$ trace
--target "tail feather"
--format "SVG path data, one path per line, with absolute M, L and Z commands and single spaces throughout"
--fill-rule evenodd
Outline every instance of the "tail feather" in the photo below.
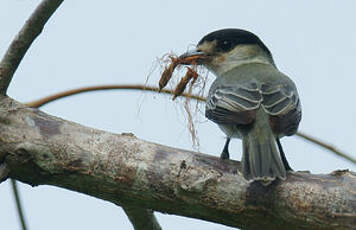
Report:
M 285 166 L 279 151 L 279 147 L 274 136 L 270 127 L 265 125 L 267 123 L 261 123 L 264 121 L 256 119 L 255 123 L 251 129 L 243 135 L 243 147 L 242 168 L 243 176 L 248 180 L 257 180 L 261 181 L 270 182 L 278 178 L 284 180 L 287 174 L 286 170 L 288 170 Z

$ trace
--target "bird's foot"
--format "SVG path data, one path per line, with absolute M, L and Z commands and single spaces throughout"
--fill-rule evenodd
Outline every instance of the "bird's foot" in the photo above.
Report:
M 226 160 L 224 159 L 229 159 L 229 151 L 228 149 L 231 138 L 229 136 L 226 140 L 223 150 L 220 156 L 220 159 Z
M 220 159 L 225 160 L 225 159 L 229 159 L 229 152 L 227 151 L 223 151 L 220 156 Z

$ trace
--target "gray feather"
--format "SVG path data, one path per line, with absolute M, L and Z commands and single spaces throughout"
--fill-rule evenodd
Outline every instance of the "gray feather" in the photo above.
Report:
M 295 133 L 301 118 L 301 108 L 297 90 L 293 82 L 286 76 L 280 72 L 274 67 L 270 65 L 256 64 L 248 64 L 250 65 L 241 66 L 216 79 L 210 89 L 206 105 L 206 117 L 211 120 L 219 124 L 249 124 L 255 117 L 253 112 L 262 107 L 266 113 L 271 116 L 278 117 L 278 136 L 290 135 Z
M 275 139 L 271 129 L 268 124 L 268 118 L 266 114 L 261 110 L 257 114 L 256 120 L 252 127 L 248 131 L 243 134 L 243 143 L 242 172 L 245 179 L 249 180 L 272 181 L 276 178 L 282 179 L 282 180 L 286 179 L 286 169 L 284 165 Z

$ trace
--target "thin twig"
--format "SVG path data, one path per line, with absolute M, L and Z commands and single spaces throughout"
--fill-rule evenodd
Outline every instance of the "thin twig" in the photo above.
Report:
M 63 1 L 64 0 L 43 0 L 38 6 L 24 25 L 20 31 L 14 39 L 10 45 L 7 51 L 3 57 L 0 63 L 0 94 L 5 95 L 8 87 L 10 83 L 15 72 L 30 46 L 35 39 L 41 32 L 45 24 L 51 16 Z
M 335 147 L 320 140 L 316 138 L 306 134 L 302 132 L 298 132 L 296 135 L 306 140 L 315 144 L 332 152 L 340 157 L 341 157 L 355 164 L 356 164 L 356 159 L 351 156 L 348 155 L 335 148 Z
M 150 86 L 140 85 L 103 85 L 101 86 L 95 86 L 83 87 L 69 90 L 57 93 L 31 102 L 25 103 L 30 107 L 37 108 L 46 104 L 62 98 L 86 92 L 89 92 L 103 90 L 113 90 L 117 89 L 130 90 L 141 90 L 146 91 L 159 92 L 159 88 Z M 200 96 L 183 93 L 182 96 L 202 101 L 205 101 L 205 98 Z M 172 90 L 162 89 L 160 93 L 169 94 L 173 95 L 173 91 Z
M 11 179 L 11 185 L 12 189 L 16 204 L 19 218 L 21 223 L 22 229 L 22 230 L 26 230 L 27 228 L 26 222 L 25 219 L 23 212 L 22 206 L 18 189 L 16 181 L 17 180 Z
M 104 85 L 100 86 L 95 86 L 83 87 L 69 90 L 58 93 L 45 97 L 41 99 L 26 103 L 29 107 L 33 107 L 37 108 L 50 102 L 66 97 L 81 93 L 102 90 L 112 90 L 116 89 L 129 90 L 139 90 L 155 92 L 159 92 L 159 88 L 157 87 L 142 85 Z M 355 164 L 356 164 L 356 160 L 354 158 L 347 154 L 338 150 L 330 145 L 315 138 L 309 135 L 304 133 L 298 132 L 296 135 L 325 149 L 326 149 L 340 157 L 341 157 Z M 181 96 L 190 98 L 201 101 L 206 101 L 205 97 L 184 93 Z M 173 95 L 174 94 L 172 90 L 162 89 L 161 93 Z

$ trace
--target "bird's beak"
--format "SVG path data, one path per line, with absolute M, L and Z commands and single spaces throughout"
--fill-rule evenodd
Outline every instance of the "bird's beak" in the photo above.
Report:
M 188 65 L 194 63 L 199 65 L 200 64 L 204 64 L 204 62 L 208 57 L 208 56 L 205 52 L 201 51 L 193 50 L 191 51 L 189 51 L 179 56 L 180 64 L 183 64 Z

